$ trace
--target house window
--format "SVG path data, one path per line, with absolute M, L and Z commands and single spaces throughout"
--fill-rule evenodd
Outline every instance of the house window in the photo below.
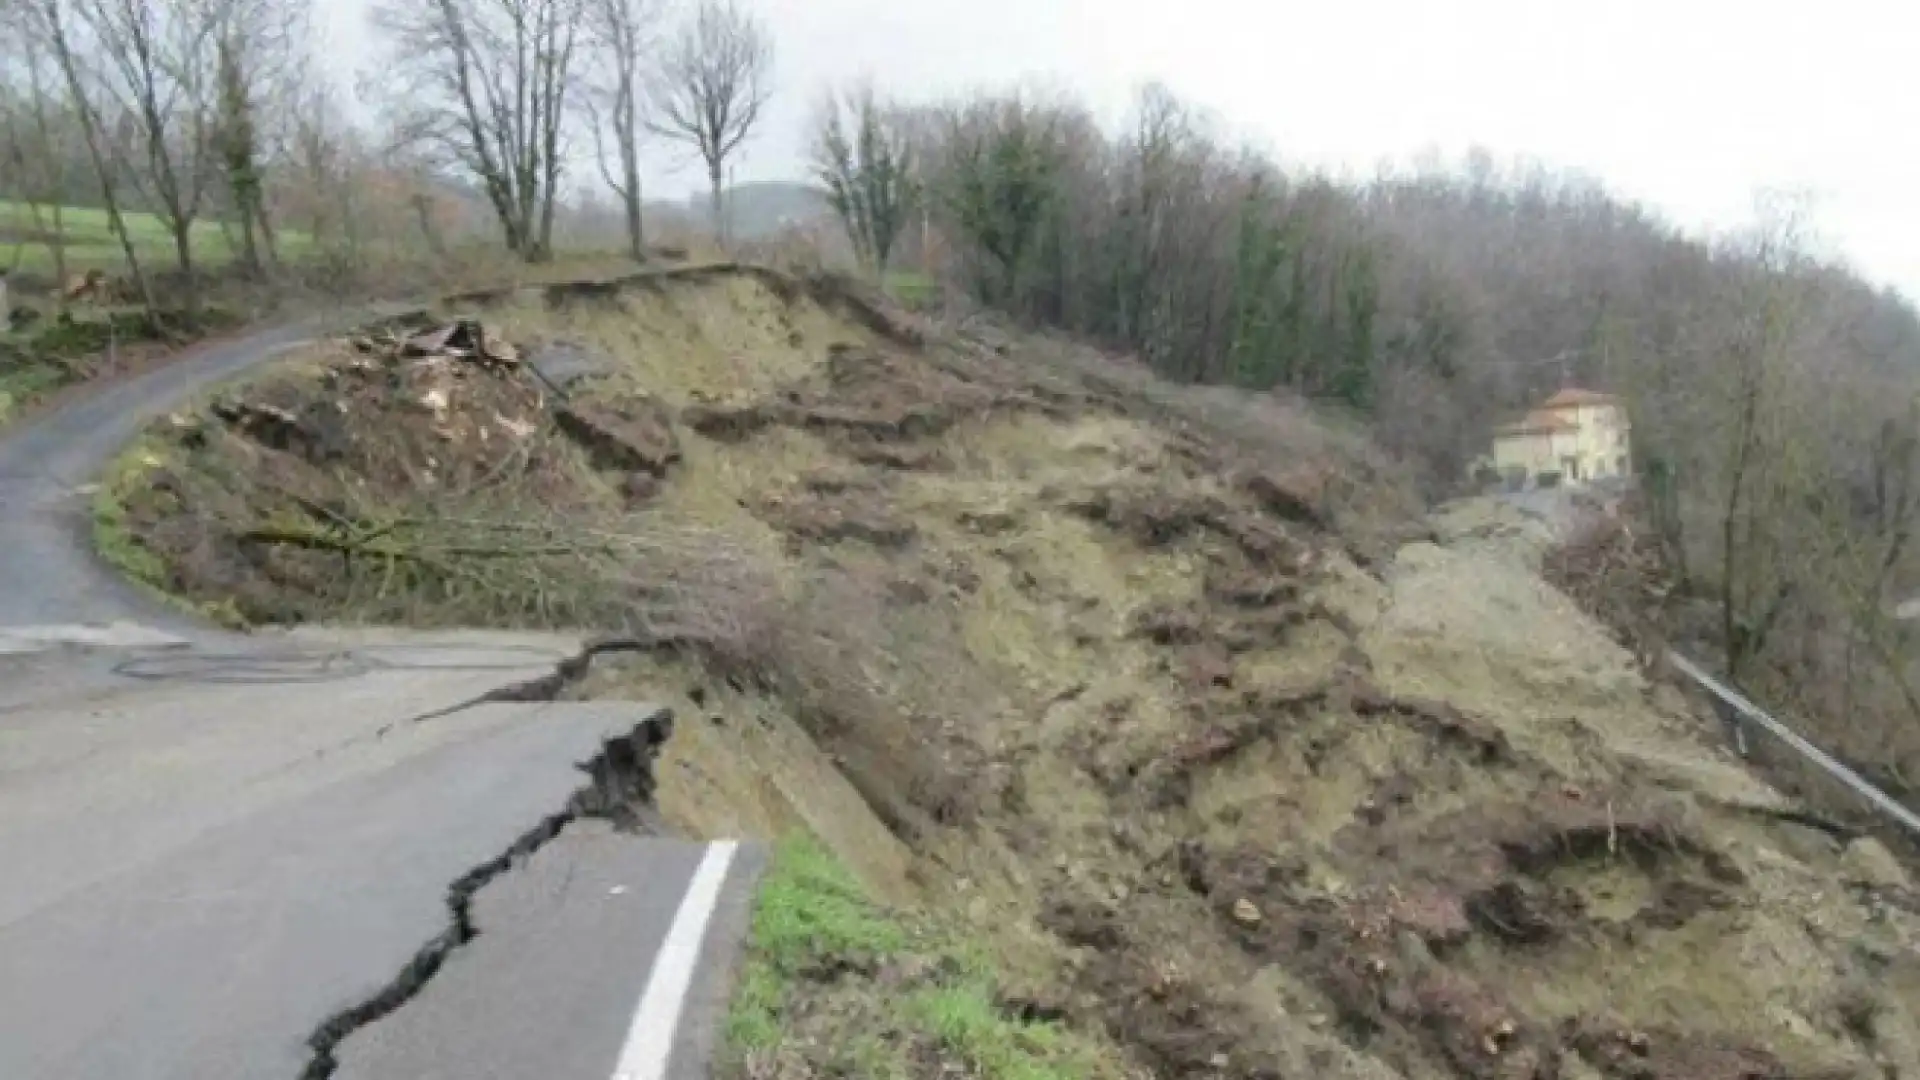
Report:
M 1621 455 L 1616 458 L 1615 468 L 1617 473 L 1624 475 L 1627 470 L 1627 459 L 1625 455 Z

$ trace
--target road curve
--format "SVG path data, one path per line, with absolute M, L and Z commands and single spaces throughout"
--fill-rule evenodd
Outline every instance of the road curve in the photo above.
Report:
M 268 330 L 196 349 L 177 362 L 109 387 L 0 435 L 0 1076 L 12 1080 L 173 1080 L 515 1078 L 662 1080 L 703 1075 L 761 855 L 750 847 L 696 844 L 648 834 L 652 755 L 671 724 L 663 710 L 643 703 L 481 702 L 490 693 L 546 675 L 580 643 L 548 636 L 461 634 L 423 640 L 396 632 L 302 632 L 265 642 L 216 633 L 164 608 L 124 582 L 91 552 L 86 486 L 141 426 L 208 387 L 314 337 L 387 312 L 370 309 Z
M 98 561 L 88 540 L 89 500 L 81 490 L 146 423 L 183 404 L 208 386 L 246 371 L 301 343 L 391 311 L 371 308 L 314 318 L 194 347 L 175 361 L 100 388 L 65 407 L 0 432 L 0 627 L 102 623 L 134 617 L 187 630 L 191 626 L 141 594 Z

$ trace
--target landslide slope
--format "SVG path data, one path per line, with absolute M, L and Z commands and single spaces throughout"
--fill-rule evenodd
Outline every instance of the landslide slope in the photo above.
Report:
M 1335 423 L 1269 398 L 1164 387 L 1127 365 L 1056 341 L 910 321 L 839 284 L 719 267 L 499 298 L 478 309 L 501 357 L 406 353 L 398 332 L 328 345 L 149 432 L 103 489 L 102 546 L 155 587 L 237 622 L 352 620 L 590 626 L 625 636 L 638 653 L 575 691 L 669 697 L 686 717 L 662 764 L 662 808 L 681 829 L 715 835 L 812 833 L 883 902 L 953 930 L 991 960 L 1006 1015 L 1058 1021 L 1105 1050 L 1095 1071 L 1168 1077 L 1573 1078 L 1920 1077 L 1920 897 L 1882 849 L 1793 823 L 1790 805 L 1721 750 L 1711 729 L 1535 572 L 1544 538 L 1523 518 L 1483 504 L 1425 520 L 1386 462 Z M 874 1019 L 860 993 L 902 994 L 940 973 L 854 961 L 808 967 L 780 996 L 783 1035 L 734 1063 L 751 1076 L 847 1075 L 831 1048 L 858 1039 L 899 1075 L 1023 1075 L 984 1053 L 948 1055 Z

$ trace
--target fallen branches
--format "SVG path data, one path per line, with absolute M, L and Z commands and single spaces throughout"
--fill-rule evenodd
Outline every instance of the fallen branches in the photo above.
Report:
M 293 587 L 358 620 L 417 623 L 585 627 L 653 642 L 701 647 L 726 656 L 751 655 L 778 600 L 778 587 L 751 555 L 707 531 L 668 527 L 646 516 L 606 513 L 584 524 L 565 521 L 515 500 L 489 501 L 489 495 L 470 495 L 433 512 L 392 513 L 376 506 L 327 505 L 281 493 L 289 499 L 280 511 L 223 530 L 284 588 Z

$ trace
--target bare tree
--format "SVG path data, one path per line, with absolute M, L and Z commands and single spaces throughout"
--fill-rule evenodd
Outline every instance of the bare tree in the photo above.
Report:
M 28 143 L 32 148 L 28 153 L 38 168 L 22 171 L 23 176 L 38 175 L 40 197 L 28 203 L 35 228 L 46 235 L 56 281 L 65 282 L 68 273 L 65 216 L 66 191 L 69 185 L 69 126 L 55 121 L 50 84 L 53 75 L 43 49 L 28 34 L 21 34 L 22 59 L 26 77 L 28 110 L 31 118 Z M 47 221 L 40 219 L 40 205 L 47 206 Z
M 898 110 L 886 107 L 877 98 L 871 86 L 864 85 L 844 94 L 828 96 L 821 104 L 811 147 L 813 172 L 826 188 L 828 201 L 845 227 L 858 257 L 882 281 L 899 235 L 907 226 L 918 202 L 919 190 L 912 153 L 911 133 Z
M 268 135 L 264 121 L 278 98 L 294 90 L 306 71 L 307 54 L 301 44 L 310 28 L 306 0 L 202 0 L 213 4 L 216 95 L 214 127 L 211 136 L 233 215 L 239 222 L 242 240 L 241 256 L 247 266 L 258 270 L 262 265 L 261 250 L 264 245 L 267 261 L 278 261 L 275 232 L 267 200 Z
M 197 303 L 192 232 L 217 169 L 211 135 L 214 124 L 214 87 L 205 63 L 217 23 L 215 6 L 198 0 L 69 0 L 90 30 L 99 68 L 96 79 L 104 105 L 130 126 L 140 148 L 141 167 L 131 170 L 131 178 L 170 232 L 190 309 Z
M 715 236 L 724 242 L 723 188 L 726 164 L 752 132 L 771 93 L 772 41 L 764 26 L 734 0 L 698 0 L 697 9 L 666 46 L 649 88 L 654 114 L 648 126 L 660 136 L 691 146 L 705 164 L 710 184 L 711 206 Z
M 89 93 L 89 81 L 83 70 L 82 45 L 77 44 L 68 6 L 75 0 L 24 0 L 36 33 L 41 34 L 64 79 L 89 158 L 93 166 L 110 229 L 120 242 L 130 275 L 150 316 L 158 320 L 158 306 L 132 240 L 123 214 L 116 180 L 119 170 L 106 145 L 100 113 Z
M 5 298 L 5 275 L 18 267 L 31 234 L 42 232 L 41 206 L 49 201 L 48 167 L 56 160 L 44 136 L 44 99 L 39 50 L 27 31 L 23 14 L 0 0 L 0 33 L 18 41 L 20 47 L 0 55 L 0 196 L 15 199 L 14 218 L 29 217 L 28 227 L 17 229 L 10 256 L 0 263 L 0 329 L 4 329 L 8 310 Z M 57 232 L 50 245 L 57 263 L 63 258 L 63 246 Z M 58 191 L 50 193 L 57 217 Z
M 588 15 L 593 37 L 596 75 L 588 101 L 601 176 L 622 202 L 630 253 L 637 261 L 646 261 L 641 182 L 639 167 L 645 66 L 655 45 L 654 30 L 659 12 L 658 0 L 588 0 Z M 617 159 L 617 171 L 609 164 L 606 142 L 610 136 Z
M 394 37 L 396 69 L 401 84 L 400 121 L 403 136 L 434 148 L 478 180 L 500 225 L 508 248 L 529 262 L 550 258 L 555 199 L 566 161 L 563 135 L 584 0 L 391 0 L 375 11 L 378 23 Z

